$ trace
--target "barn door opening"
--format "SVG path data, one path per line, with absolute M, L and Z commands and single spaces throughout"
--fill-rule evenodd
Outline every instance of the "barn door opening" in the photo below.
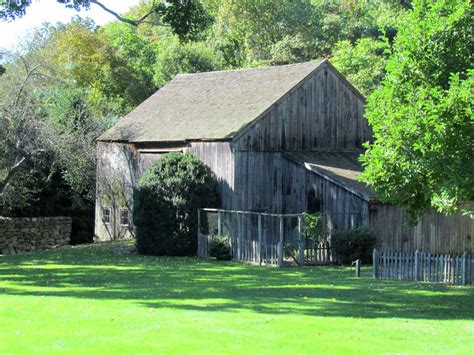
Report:
M 307 212 L 312 214 L 321 212 L 322 208 L 321 203 L 322 205 L 321 200 L 317 193 L 316 193 L 314 189 L 312 189 L 308 192 L 307 199 Z

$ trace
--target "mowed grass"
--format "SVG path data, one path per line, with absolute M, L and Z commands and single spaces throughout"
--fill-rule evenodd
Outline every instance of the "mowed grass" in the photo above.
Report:
M 146 257 L 127 253 L 130 246 L 124 243 L 110 243 L 12 256 L 0 256 L 0 353 L 48 353 L 107 354 L 130 353 L 279 353 L 472 353 L 474 349 L 474 288 L 392 281 L 375 281 L 370 278 L 370 270 L 366 269 L 362 278 L 354 278 L 351 269 L 339 267 L 274 268 L 249 266 L 231 262 L 206 261 L 194 258 Z

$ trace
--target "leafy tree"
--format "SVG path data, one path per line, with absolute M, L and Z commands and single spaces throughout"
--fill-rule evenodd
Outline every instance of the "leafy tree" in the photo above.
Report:
M 22 57 L 16 57 L 16 61 L 7 64 L 8 71 L 2 78 L 0 89 L 1 110 L 0 117 L 0 214 L 17 216 L 68 215 L 73 217 L 73 242 L 90 241 L 93 234 L 93 206 L 95 183 L 95 138 L 114 122 L 106 116 L 96 116 L 88 99 L 88 90 L 72 86 L 54 75 L 43 58 L 28 53 Z
M 274 47 L 281 41 L 288 42 L 302 39 L 305 45 L 314 48 L 312 30 L 317 27 L 318 19 L 309 0 L 299 0 L 295 1 L 285 0 L 265 0 L 261 1 L 253 0 L 222 0 L 218 9 L 211 35 L 211 42 L 218 50 L 222 51 L 227 62 L 233 66 L 256 65 L 271 59 L 271 51 L 278 51 Z M 297 58 L 300 60 L 309 58 Z
M 183 44 L 175 40 L 170 40 L 161 43 L 157 50 L 157 54 L 155 66 L 154 81 L 156 86 L 160 87 L 173 78 L 177 73 L 187 73 L 204 72 L 223 69 L 223 62 L 218 52 L 215 51 L 204 43 L 200 42 L 193 42 Z
M 3 194 L 11 182 L 15 180 L 17 174 L 25 165 L 44 153 L 46 144 L 41 137 L 42 133 L 43 121 L 37 113 L 37 102 L 31 92 L 31 83 L 34 77 L 39 74 L 37 67 L 29 67 L 27 66 L 23 77 L 18 82 L 14 78 L 5 78 L 4 85 L 1 90 L 2 96 L 0 116 L 0 195 Z M 9 79 L 9 86 L 5 85 Z
M 214 207 L 218 204 L 217 185 L 217 178 L 207 166 L 191 154 L 169 153 L 150 166 L 141 177 L 134 191 L 133 221 L 136 228 L 136 245 L 139 252 L 143 254 L 160 255 L 195 255 L 197 247 L 197 208 Z
M 413 2 L 413 9 L 401 27 L 393 47 L 393 53 L 387 64 L 387 75 L 379 89 L 369 97 L 366 114 L 374 132 L 375 139 L 362 159 L 365 170 L 362 178 L 376 189 L 382 199 L 396 204 L 406 209 L 414 219 L 432 208 L 448 213 L 456 210 L 459 203 L 474 199 L 474 136 L 473 103 L 472 99 L 474 84 L 474 36 L 473 6 L 469 0 L 418 0 Z
M 155 43 L 154 39 L 142 34 L 139 29 L 129 26 L 119 22 L 113 22 L 106 25 L 101 29 L 107 42 L 116 49 L 116 56 L 120 58 L 123 64 L 124 62 L 134 76 L 133 81 L 127 85 L 140 85 L 140 87 L 133 89 L 138 92 L 137 97 L 140 97 L 140 102 L 156 91 L 156 87 L 153 82 L 153 70 L 156 60 Z
M 89 99 L 101 108 L 105 101 L 110 108 L 114 107 L 117 114 L 124 114 L 147 98 L 154 90 L 150 69 L 144 70 L 145 63 L 152 67 L 153 51 L 145 46 L 138 36 L 133 37 L 135 30 L 127 31 L 120 28 L 117 34 L 113 26 L 98 29 L 93 22 L 79 18 L 66 25 L 61 25 L 51 30 L 49 35 L 41 49 L 42 55 L 52 63 L 63 79 L 69 80 L 74 85 L 88 90 Z M 116 35 L 123 40 L 111 41 L 111 36 Z M 136 52 L 137 47 L 143 48 L 141 52 Z M 130 53 L 130 58 L 126 57 Z
M 377 40 L 370 38 L 359 38 L 354 45 L 348 40 L 339 41 L 335 46 L 333 50 L 333 57 L 331 60 L 335 67 L 365 95 L 372 93 L 375 88 L 380 84 L 385 74 L 385 67 L 389 52 L 389 48 L 388 41 Z
M 354 43 L 358 39 L 364 37 L 376 39 L 385 33 L 391 39 L 394 35 L 399 19 L 405 12 L 399 2 L 386 0 L 355 1 L 351 0 L 262 0 L 224 0 L 218 1 L 208 0 L 204 3 L 215 18 L 210 34 L 209 42 L 217 49 L 222 52 L 227 63 L 234 67 L 299 62 L 329 56 L 335 44 L 343 39 Z

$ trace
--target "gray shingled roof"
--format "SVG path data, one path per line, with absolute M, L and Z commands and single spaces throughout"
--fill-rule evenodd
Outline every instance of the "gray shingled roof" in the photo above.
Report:
M 362 173 L 363 169 L 358 159 L 362 152 L 327 152 L 319 151 L 303 152 L 300 151 L 284 153 L 284 156 L 295 162 L 304 166 L 309 170 L 314 172 L 323 177 L 334 182 L 340 186 L 360 196 L 369 201 L 376 200 L 375 192 L 364 183 L 357 180 L 357 177 Z
M 218 139 L 231 138 L 234 134 L 258 117 L 317 68 L 323 61 L 262 68 L 234 70 L 191 74 L 180 74 L 145 101 L 102 135 L 98 140 L 107 141 L 151 142 Z

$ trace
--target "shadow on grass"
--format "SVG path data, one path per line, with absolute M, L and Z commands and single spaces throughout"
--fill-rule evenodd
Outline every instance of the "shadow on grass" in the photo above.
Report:
M 474 319 L 474 288 L 408 282 L 372 280 L 369 276 L 355 279 L 349 269 L 334 267 L 312 267 L 280 269 L 248 266 L 230 262 L 205 261 L 194 258 L 147 257 L 123 253 L 121 244 L 91 246 L 14 256 L 0 257 L 0 293 L 10 295 L 49 296 L 94 299 L 130 300 L 148 307 L 203 311 L 234 312 L 248 310 L 264 314 L 283 314 L 334 317 L 438 319 Z

